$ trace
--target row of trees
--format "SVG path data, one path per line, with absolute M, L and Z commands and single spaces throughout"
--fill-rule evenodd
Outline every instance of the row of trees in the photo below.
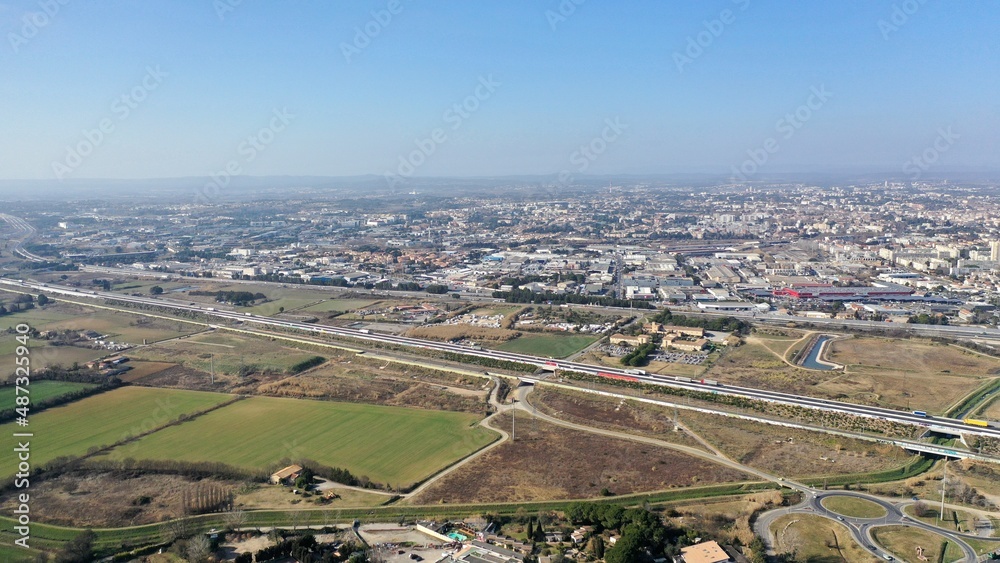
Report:
M 504 300 L 509 303 L 526 303 L 541 304 L 545 303 L 556 304 L 586 304 L 611 307 L 628 308 L 652 309 L 653 305 L 648 302 L 614 298 L 605 296 L 585 295 L 572 293 L 560 294 L 549 292 L 534 292 L 528 289 L 515 288 L 508 292 L 497 291 L 492 293 L 492 297 Z
M 651 321 L 663 324 L 691 327 L 699 327 L 708 330 L 724 332 L 732 332 L 736 334 L 743 335 L 749 334 L 752 327 L 751 323 L 732 317 L 713 317 L 709 318 L 693 317 L 689 317 L 681 315 L 675 315 L 668 309 L 665 309 L 650 318 Z

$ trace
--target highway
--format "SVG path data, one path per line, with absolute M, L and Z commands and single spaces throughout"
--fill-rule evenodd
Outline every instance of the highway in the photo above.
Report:
M 870 406 L 865 406 L 786 393 L 664 376 L 589 364 L 495 350 L 482 349 L 456 344 L 371 332 L 365 329 L 355 329 L 285 320 L 225 310 L 201 304 L 192 304 L 162 297 L 132 296 L 100 291 L 86 291 L 67 286 L 1 278 L 0 283 L 12 288 L 90 299 L 111 299 L 134 304 L 161 307 L 178 311 L 195 312 L 208 317 L 269 327 L 275 327 L 444 352 L 448 352 L 527 364 L 550 370 L 568 370 L 596 376 L 600 375 L 617 379 L 710 393 L 723 394 L 891 421 L 918 426 L 945 433 L 965 433 L 1000 438 L 1000 428 L 994 422 L 987 427 L 970 426 L 957 419 L 919 416 L 909 412 Z
M 704 317 L 732 317 L 755 323 L 784 326 L 791 322 L 801 325 L 813 325 L 819 327 L 827 327 L 834 330 L 844 327 L 867 332 L 879 332 L 902 331 L 919 336 L 1000 341 L 1000 328 L 941 325 L 926 325 L 825 318 L 810 318 L 770 312 L 765 313 L 741 311 L 714 312 L 687 306 L 667 306 L 673 313 Z M 303 285 L 302 287 L 314 290 L 347 291 L 381 296 L 412 297 L 426 299 L 434 297 L 422 291 L 370 290 L 360 287 L 341 287 L 317 285 Z M 161 278 L 168 274 L 123 268 L 115 268 L 102 266 L 80 265 L 82 271 L 119 275 Z M 582 308 L 610 314 L 653 312 L 652 309 L 636 309 L 603 305 L 573 304 L 573 308 Z M 472 301 L 493 302 L 502 301 L 488 294 L 460 292 L 461 298 Z M 251 280 L 226 280 L 227 284 L 286 285 L 282 283 Z M 651 302 L 655 307 L 665 307 L 661 302 Z
M 44 262 L 45 259 L 24 249 L 22 245 L 35 234 L 36 229 L 23 219 L 6 214 L 0 213 L 0 218 L 6 222 L 13 228 L 17 230 L 21 233 L 21 238 L 16 243 L 12 250 L 13 253 L 22 257 L 32 262 Z

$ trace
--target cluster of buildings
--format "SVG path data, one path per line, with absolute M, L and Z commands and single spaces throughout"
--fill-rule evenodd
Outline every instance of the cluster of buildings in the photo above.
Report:
M 19 210 L 37 229 L 32 247 L 54 259 L 182 275 L 419 290 L 435 284 L 456 292 L 488 294 L 516 289 L 556 295 L 604 296 L 660 303 L 693 303 L 704 309 L 748 308 L 756 304 L 822 310 L 823 301 L 909 301 L 912 313 L 931 312 L 923 298 L 954 299 L 953 308 L 936 312 L 957 317 L 964 303 L 1000 300 L 1000 196 L 992 187 L 931 184 L 906 185 L 886 183 L 844 186 L 782 185 L 722 185 L 701 189 L 643 183 L 577 191 L 571 196 L 526 200 L 519 185 L 501 185 L 485 192 L 435 197 L 317 194 L 280 201 L 135 206 L 110 202 L 83 209 L 74 203 Z

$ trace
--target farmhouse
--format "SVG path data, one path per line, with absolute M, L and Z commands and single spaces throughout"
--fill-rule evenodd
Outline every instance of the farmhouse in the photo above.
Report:
M 273 484 L 279 484 L 288 482 L 292 482 L 299 477 L 303 469 L 300 465 L 291 465 L 280 470 L 272 474 L 269 481 Z
M 733 561 L 717 542 L 713 541 L 707 541 L 681 549 L 681 558 L 684 563 L 725 563 Z

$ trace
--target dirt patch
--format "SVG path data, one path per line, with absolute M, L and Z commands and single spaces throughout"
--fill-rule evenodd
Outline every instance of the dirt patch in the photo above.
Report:
M 687 486 L 750 480 L 746 474 L 664 448 L 567 429 L 520 415 L 516 442 L 508 442 L 490 451 L 444 478 L 418 497 L 415 503 L 504 502 L 598 497 L 604 488 L 617 495 Z M 494 422 L 498 427 L 511 428 L 510 415 L 503 415 Z
M 761 344 L 748 343 L 738 348 L 727 350 L 706 373 L 705 377 L 732 384 L 786 392 L 815 395 L 814 386 L 835 375 L 831 372 L 808 370 L 790 366 Z
M 193 497 L 199 488 L 216 487 L 226 490 L 235 490 L 241 482 L 206 478 L 201 480 L 177 475 L 132 475 L 103 472 L 91 474 L 67 473 L 55 478 L 32 481 L 31 507 L 33 519 L 51 524 L 78 527 L 118 527 L 148 524 L 182 516 L 184 496 Z M 15 492 L 4 493 L 0 505 L 6 514 L 14 509 Z
M 733 418 L 690 411 L 680 411 L 680 421 L 717 447 L 733 459 L 755 468 L 781 475 L 797 477 L 859 473 L 893 468 L 902 465 L 910 456 L 900 448 L 887 445 L 795 429 L 776 426 Z
M 466 377 L 438 372 L 433 376 L 427 376 L 429 371 L 419 368 L 405 369 L 390 364 L 383 370 L 363 365 L 329 365 L 302 375 L 265 383 L 258 386 L 253 392 L 257 394 L 276 396 L 301 397 L 332 400 L 477 413 L 484 413 L 486 392 L 469 388 L 470 384 L 482 385 L 484 380 L 477 379 L 473 381 Z
M 467 325 L 454 324 L 456 325 L 445 325 L 418 327 L 408 331 L 406 335 L 411 337 L 442 341 L 448 341 L 469 340 L 479 342 L 504 342 L 520 336 L 520 332 L 513 330 L 498 328 L 479 327 Z
M 673 411 L 644 404 L 638 402 L 539 387 L 531 393 L 530 402 L 541 411 L 555 417 L 580 424 L 652 437 L 665 441 L 695 447 L 701 447 L 699 442 L 686 433 L 673 431 Z
M 131 369 L 119 377 L 124 381 L 132 383 L 170 368 L 177 366 L 177 364 L 165 362 L 153 362 L 134 360 L 127 364 Z

